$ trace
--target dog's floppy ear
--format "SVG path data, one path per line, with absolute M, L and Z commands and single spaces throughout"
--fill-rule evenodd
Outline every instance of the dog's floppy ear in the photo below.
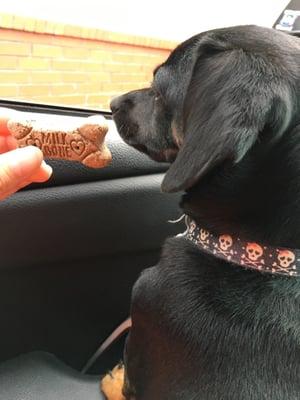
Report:
M 241 49 L 231 48 L 224 43 L 212 39 L 200 44 L 191 79 L 185 98 L 183 114 L 183 129 L 184 139 L 176 159 L 167 172 L 162 184 L 162 191 L 167 192 L 174 192 L 187 189 L 191 187 L 210 170 L 224 161 L 230 160 L 234 163 L 240 161 L 255 142 L 259 134 L 268 123 L 278 130 L 286 119 L 286 104 L 289 93 L 287 89 L 280 85 L 280 81 L 276 67 L 269 62 L 263 55 L 251 54 Z M 270 122 L 274 109 L 276 103 L 276 121 Z

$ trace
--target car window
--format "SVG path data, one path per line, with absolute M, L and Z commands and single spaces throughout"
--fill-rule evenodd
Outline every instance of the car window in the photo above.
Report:
M 35 0 L 13 0 L 0 3 L 0 97 L 2 98 L 101 110 L 108 110 L 111 98 L 121 93 L 148 86 L 152 78 L 152 70 L 163 61 L 177 44 L 192 35 L 205 30 L 223 26 L 252 23 L 271 27 L 288 2 L 281 0 L 242 2 L 238 1 L 214 2 L 188 0 L 183 3 L 175 2 L 124 0 L 107 1 L 91 0 L 79 1 L 72 5 L 69 1 L 46 0 L 42 2 Z

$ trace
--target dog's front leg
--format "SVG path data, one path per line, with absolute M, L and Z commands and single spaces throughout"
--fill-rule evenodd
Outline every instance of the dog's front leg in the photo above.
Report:
M 102 379 L 100 386 L 101 390 L 105 396 L 107 400 L 126 400 L 124 396 L 123 397 L 124 375 L 124 365 L 120 364 L 119 364 L 109 373 Z

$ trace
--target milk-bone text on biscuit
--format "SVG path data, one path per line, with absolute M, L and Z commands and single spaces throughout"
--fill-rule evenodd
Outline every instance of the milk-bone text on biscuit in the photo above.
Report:
M 42 150 L 45 157 L 52 158 L 76 161 L 80 162 L 86 166 L 93 168 L 101 168 L 107 165 L 111 160 L 111 154 L 105 143 L 105 138 L 108 128 L 105 118 L 100 115 L 93 116 L 76 120 L 71 118 L 67 118 L 57 121 L 47 117 L 36 119 L 31 119 L 27 118 L 23 115 L 18 114 L 7 122 L 7 126 L 9 131 L 17 140 L 19 147 L 31 145 L 35 146 Z
M 18 144 L 16 140 L 11 134 L 8 128 L 8 121 L 18 113 L 13 110 L 5 108 L 0 108 L 0 201 L 5 199 L 22 188 L 34 182 L 44 182 L 49 179 L 52 173 L 52 168 L 43 161 L 43 153 L 37 148 L 32 146 L 28 146 L 24 148 L 17 148 Z

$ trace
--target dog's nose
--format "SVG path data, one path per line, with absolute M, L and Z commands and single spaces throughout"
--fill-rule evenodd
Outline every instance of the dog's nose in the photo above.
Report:
M 120 108 L 120 106 L 122 101 L 121 97 L 123 96 L 119 96 L 114 98 L 113 98 L 111 102 L 110 103 L 110 108 L 112 112 L 112 113 L 116 113 Z

